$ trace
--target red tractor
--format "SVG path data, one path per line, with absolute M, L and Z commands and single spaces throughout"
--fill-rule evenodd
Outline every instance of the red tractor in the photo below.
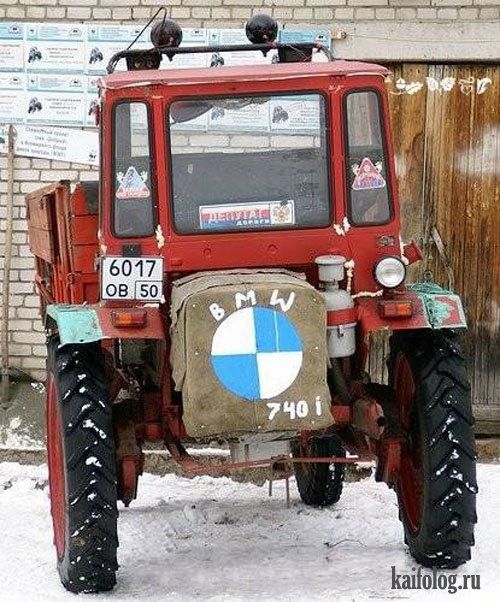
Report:
M 51 508 L 59 574 L 63 585 L 73 592 L 110 590 L 116 583 L 118 499 L 127 505 L 136 497 L 138 478 L 143 469 L 143 442 L 162 442 L 188 475 L 205 470 L 186 450 L 186 443 L 214 438 L 228 440 L 232 454 L 230 467 L 293 466 L 302 502 L 325 507 L 340 500 L 345 464 L 367 458 L 377 459 L 376 478 L 396 490 L 406 542 L 415 560 L 427 567 L 455 568 L 469 559 L 474 540 L 476 481 L 470 390 L 455 333 L 466 325 L 460 297 L 432 283 L 405 284 L 406 267 L 422 258 L 416 243 L 403 244 L 385 84 L 387 69 L 377 65 L 333 59 L 320 43 L 277 44 L 275 22 L 258 15 L 246 25 L 251 45 L 179 48 L 182 32 L 176 24 L 164 20 L 153 28 L 152 50 L 126 50 L 115 55 L 100 86 L 100 182 L 52 185 L 27 195 L 30 244 L 36 259 L 36 280 L 48 335 L 47 434 Z M 263 51 L 268 64 L 157 70 L 161 60 L 187 54 Z M 387 384 L 374 383 L 366 371 L 371 332 L 391 331 Z M 112 72 L 119 58 L 126 60 L 128 71 Z M 327 60 L 310 60 L 320 52 Z

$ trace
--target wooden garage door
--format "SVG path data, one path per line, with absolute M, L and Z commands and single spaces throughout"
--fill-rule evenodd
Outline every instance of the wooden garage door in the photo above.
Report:
M 451 286 L 464 298 L 470 330 L 462 340 L 469 358 L 469 372 L 473 389 L 473 399 L 480 432 L 500 432 L 500 64 L 462 65 L 401 64 L 388 66 L 393 73 L 392 81 L 388 83 L 398 176 L 404 220 L 404 239 L 414 238 L 423 243 L 426 257 L 424 264 L 411 277 L 422 277 L 424 269 L 431 271 L 436 281 L 445 286 Z

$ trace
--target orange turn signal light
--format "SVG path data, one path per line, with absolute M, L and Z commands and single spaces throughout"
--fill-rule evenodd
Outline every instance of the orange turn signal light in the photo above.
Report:
M 147 321 L 147 312 L 143 309 L 139 309 L 135 310 L 116 310 L 111 313 L 112 323 L 115 328 L 145 328 Z
M 378 304 L 378 309 L 379 315 L 383 318 L 392 318 L 409 317 L 413 315 L 413 303 L 409 300 L 381 300 Z

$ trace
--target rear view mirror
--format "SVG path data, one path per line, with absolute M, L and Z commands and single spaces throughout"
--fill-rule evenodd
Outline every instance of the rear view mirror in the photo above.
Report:
M 197 101 L 179 101 L 174 103 L 173 103 L 170 109 L 170 115 L 173 123 L 181 123 L 192 120 L 202 115 L 210 110 L 212 106 L 209 102 L 204 103 Z

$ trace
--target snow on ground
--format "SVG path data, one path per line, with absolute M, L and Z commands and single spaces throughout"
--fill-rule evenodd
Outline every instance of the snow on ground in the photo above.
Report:
M 442 592 L 391 590 L 391 565 L 399 572 L 411 573 L 417 566 L 408 555 L 402 540 L 402 529 L 398 520 L 394 492 L 370 479 L 346 484 L 341 501 L 331 509 L 316 509 L 303 506 L 292 481 L 292 506 L 287 510 L 284 499 L 284 482 L 274 483 L 274 496 L 269 499 L 266 487 L 205 476 L 187 480 L 171 474 L 162 477 L 146 474 L 140 481 L 139 498 L 127 509 L 121 507 L 119 523 L 120 540 L 118 585 L 112 594 L 79 596 L 78 600 L 148 601 L 165 600 L 179 601 L 198 600 L 229 601 L 238 600 L 331 601 L 400 599 L 423 600 L 497 600 L 500 587 L 499 559 L 500 525 L 500 465 L 479 465 L 479 523 L 472 561 L 456 572 L 481 574 L 481 592 Z M 0 600 L 8 602 L 29 601 L 75 600 L 74 595 L 64 591 L 56 573 L 49 507 L 46 468 L 5 463 L 0 466 Z

